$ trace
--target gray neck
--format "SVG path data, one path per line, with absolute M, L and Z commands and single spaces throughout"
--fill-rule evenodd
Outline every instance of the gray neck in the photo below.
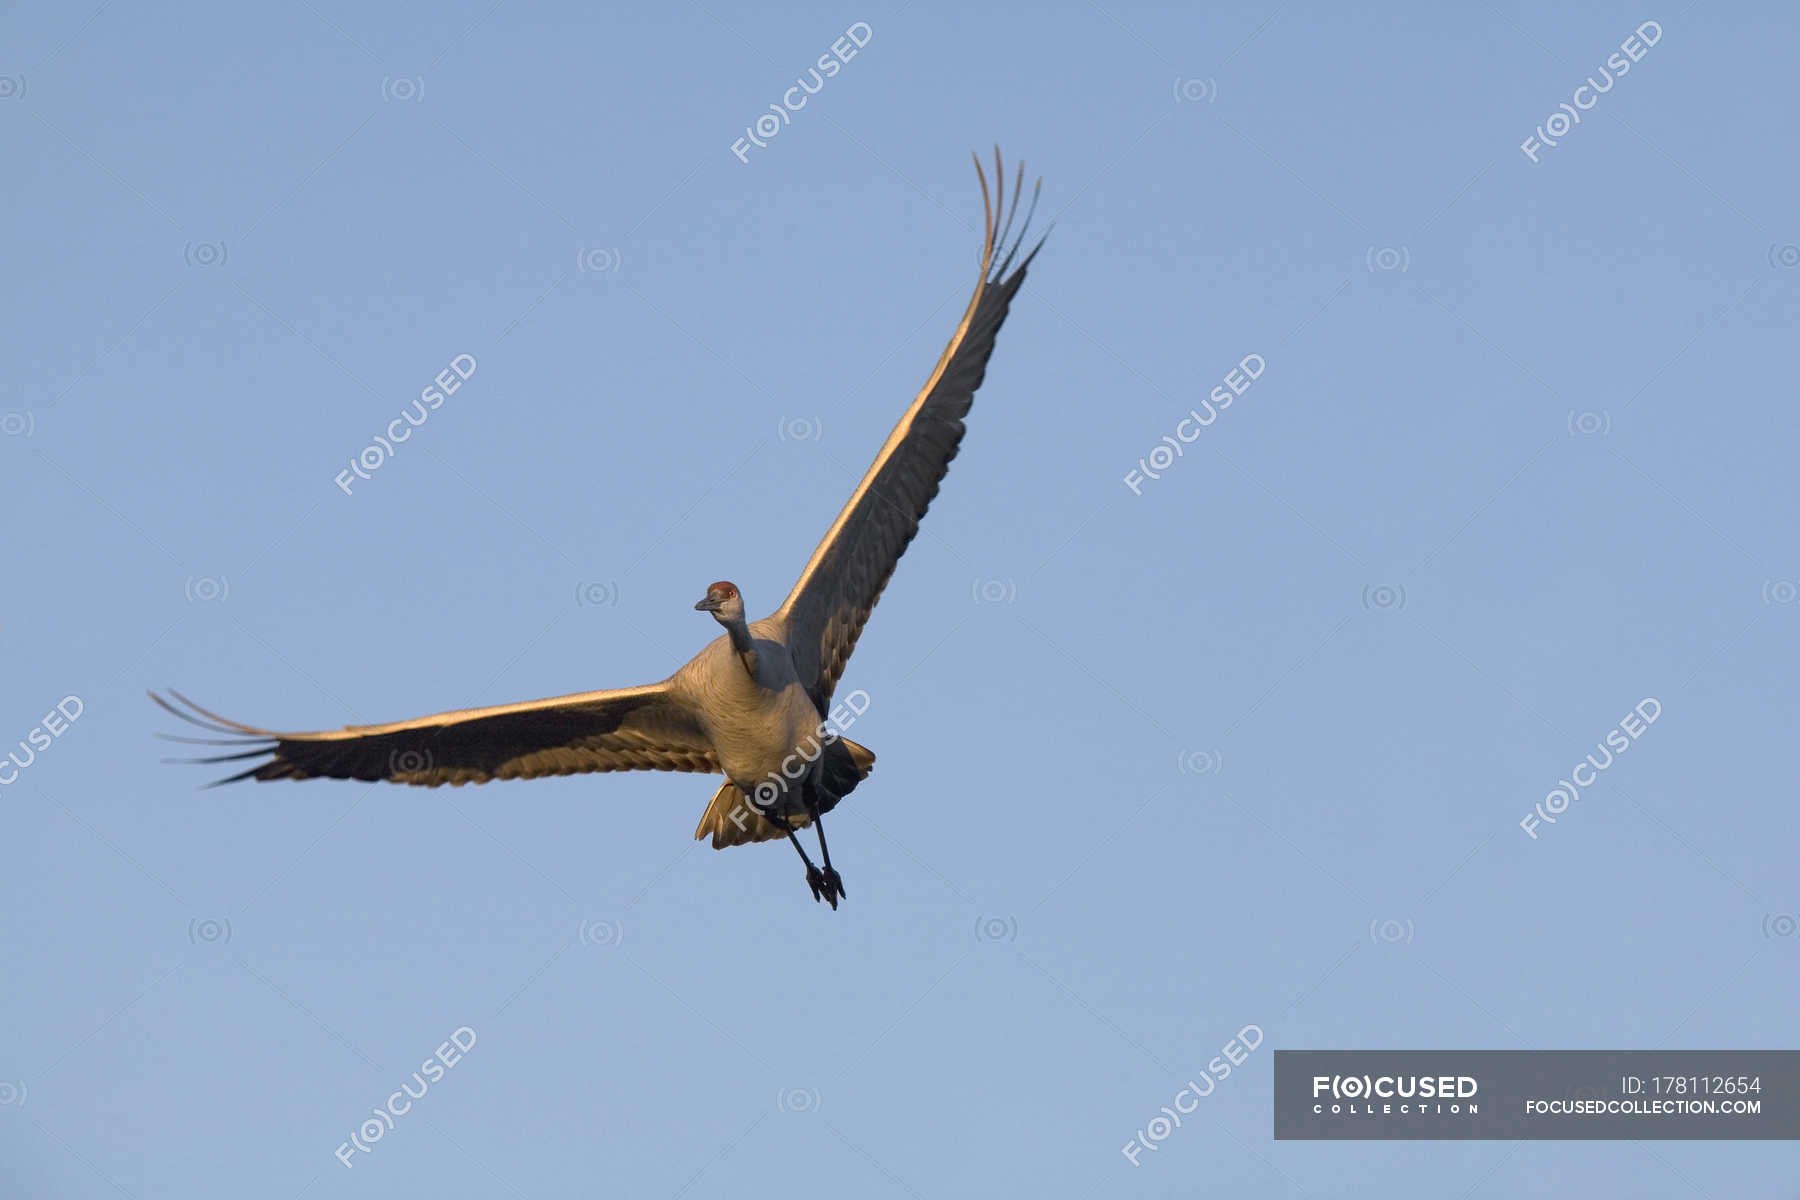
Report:
M 753 641 L 746 623 L 742 621 L 735 621 L 726 625 L 733 649 L 753 680 L 756 676 L 757 656 Z

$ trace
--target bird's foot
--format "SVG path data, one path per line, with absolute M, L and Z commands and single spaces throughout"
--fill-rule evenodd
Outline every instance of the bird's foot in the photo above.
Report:
M 806 881 L 816 902 L 822 900 L 830 904 L 834 911 L 838 906 L 838 901 L 846 895 L 841 878 L 835 870 L 828 866 L 822 870 L 808 862 Z

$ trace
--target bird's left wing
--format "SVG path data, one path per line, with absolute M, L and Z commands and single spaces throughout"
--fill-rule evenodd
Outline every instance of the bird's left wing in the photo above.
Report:
M 868 618 L 927 509 L 958 450 L 975 393 L 981 383 L 1001 325 L 1037 251 L 1035 247 L 1014 265 L 1030 221 L 1030 210 L 1017 240 L 1006 246 L 1024 180 L 1022 165 L 1016 178 L 1011 210 L 1005 209 L 1005 176 L 996 150 L 996 191 L 992 199 L 979 159 L 976 164 L 984 204 L 985 236 L 977 285 L 960 322 L 926 384 L 902 416 L 882 449 L 817 549 L 773 620 L 779 622 L 802 682 L 821 711 L 826 711 L 836 684 Z
M 720 769 L 697 718 L 663 683 L 634 688 L 583 693 L 518 704 L 442 713 L 402 722 L 311 732 L 275 732 L 220 717 L 175 692 L 150 697 L 167 711 L 222 738 L 177 740 L 232 747 L 235 752 L 189 761 L 210 762 L 262 759 L 239 773 L 218 781 L 332 778 L 438 786 L 589 772 L 653 770 L 717 773 Z

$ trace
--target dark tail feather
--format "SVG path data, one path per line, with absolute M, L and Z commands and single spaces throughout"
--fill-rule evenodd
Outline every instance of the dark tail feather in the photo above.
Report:
M 827 792 L 840 799 L 853 791 L 858 784 L 872 772 L 875 759 L 874 753 L 858 743 L 845 738 L 838 738 L 826 747 L 821 766 L 822 783 Z M 828 800 L 821 811 L 828 811 L 835 806 L 835 801 Z

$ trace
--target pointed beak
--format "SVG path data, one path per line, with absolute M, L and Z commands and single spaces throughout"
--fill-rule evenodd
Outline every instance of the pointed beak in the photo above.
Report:
M 703 598 L 695 603 L 693 607 L 697 611 L 717 612 L 721 605 L 720 601 L 709 596 Z

